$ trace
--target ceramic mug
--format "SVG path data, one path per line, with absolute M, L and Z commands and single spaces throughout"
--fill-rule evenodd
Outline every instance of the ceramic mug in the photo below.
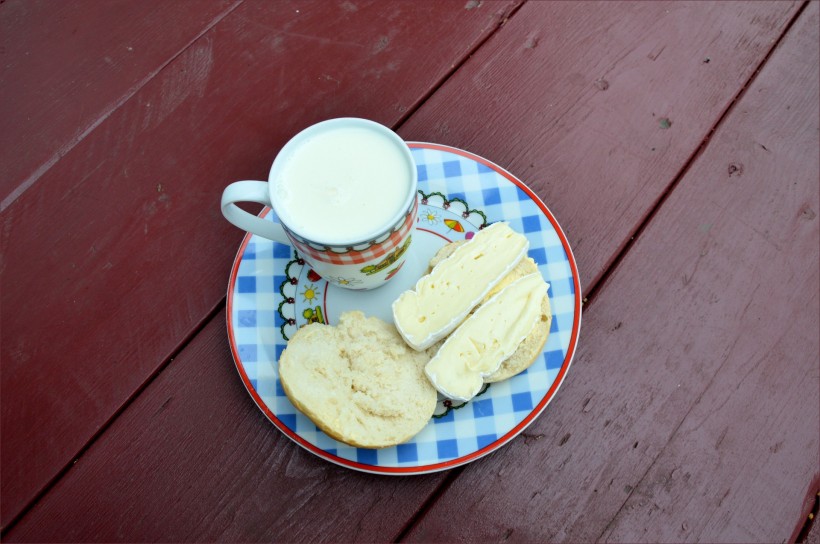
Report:
M 230 184 L 223 192 L 221 204 L 223 215 L 237 227 L 270 240 L 291 245 L 315 272 L 331 283 L 348 289 L 372 289 L 380 286 L 393 277 L 404 263 L 414 232 L 417 213 L 417 170 L 409 148 L 399 136 L 387 127 L 369 120 L 354 118 L 339 118 L 321 122 L 303 130 L 286 143 L 274 160 L 267 181 L 240 181 Z M 279 220 L 279 224 L 248 213 L 237 206 L 236 202 L 257 202 L 272 208 Z

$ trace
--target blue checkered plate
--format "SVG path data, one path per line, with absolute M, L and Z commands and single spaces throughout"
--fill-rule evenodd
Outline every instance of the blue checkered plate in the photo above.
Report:
M 324 459 L 349 468 L 376 473 L 403 475 L 433 472 L 468 463 L 494 451 L 518 435 L 545 409 L 565 377 L 577 344 L 581 318 L 581 296 L 576 264 L 564 233 L 546 206 L 526 185 L 504 169 L 469 152 L 437 144 L 409 143 L 418 169 L 419 207 L 417 227 L 405 264 L 385 286 L 367 292 L 332 287 L 305 264 L 292 247 L 249 234 L 244 238 L 232 268 L 227 295 L 228 335 L 237 370 L 251 397 L 275 426 L 302 447 Z M 526 235 L 530 243 L 529 256 L 534 259 L 548 284 L 553 324 L 542 354 L 529 369 L 509 379 L 487 386 L 471 402 L 456 405 L 441 397 L 433 418 L 417 436 L 402 445 L 378 450 L 352 447 L 330 438 L 291 404 L 278 381 L 277 362 L 289 339 L 299 327 L 311 322 L 336 324 L 341 313 L 355 309 L 392 323 L 391 305 L 401 292 L 412 287 L 427 270 L 429 259 L 447 242 L 471 238 L 480 228 L 496 221 L 507 221 L 513 229 Z M 261 214 L 268 221 L 278 220 L 267 207 Z

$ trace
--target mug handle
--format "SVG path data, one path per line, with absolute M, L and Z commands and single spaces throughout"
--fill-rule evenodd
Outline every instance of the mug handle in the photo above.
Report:
M 281 225 L 251 214 L 238 207 L 235 202 L 255 202 L 271 207 L 267 182 L 255 181 L 237 181 L 226 187 L 222 194 L 221 205 L 222 212 L 226 219 L 239 228 L 262 237 L 281 243 L 290 245 L 291 243 Z

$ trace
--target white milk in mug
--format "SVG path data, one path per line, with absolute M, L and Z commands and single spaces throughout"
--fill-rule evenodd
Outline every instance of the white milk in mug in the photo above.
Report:
M 290 230 L 309 240 L 331 245 L 362 242 L 378 235 L 385 224 L 402 209 L 411 186 L 413 173 L 402 150 L 393 142 L 369 129 L 354 127 L 338 127 L 308 138 L 290 151 L 274 183 L 273 195 L 280 218 Z
M 403 265 L 414 234 L 417 211 L 417 171 L 409 147 L 401 138 L 387 127 L 366 119 L 340 118 L 318 123 L 297 134 L 284 146 L 274 160 L 267 182 L 241 181 L 230 184 L 222 194 L 222 212 L 228 220 L 248 232 L 292 246 L 314 271 L 332 284 L 349 289 L 373 289 L 390 280 Z M 272 207 L 281 224 L 249 214 L 235 204 L 242 201 L 260 202 Z

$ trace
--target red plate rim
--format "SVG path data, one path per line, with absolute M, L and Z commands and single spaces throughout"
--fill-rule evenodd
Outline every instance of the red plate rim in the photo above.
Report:
M 576 261 L 563 230 L 542 200 L 525 184 L 505 169 L 484 158 L 469 152 L 446 145 L 422 142 L 407 142 L 409 147 L 446 151 L 475 161 L 492 169 L 520 188 L 541 210 L 553 226 L 567 255 L 572 272 L 575 292 L 573 325 L 570 341 L 564 361 L 554 382 L 545 395 L 526 417 L 508 432 L 493 442 L 474 452 L 448 461 L 426 465 L 397 467 L 384 467 L 360 463 L 331 454 L 310 443 L 286 426 L 276 417 L 253 387 L 245 371 L 240 359 L 231 320 L 234 289 L 240 262 L 251 236 L 250 232 L 245 235 L 232 265 L 228 287 L 226 317 L 230 347 L 236 368 L 245 387 L 257 406 L 276 427 L 292 440 L 309 451 L 333 463 L 360 471 L 379 474 L 401 475 L 424 474 L 449 469 L 471 462 L 500 448 L 519 434 L 544 410 L 562 384 L 573 359 L 579 335 L 581 322 L 582 301 L 581 290 Z M 271 211 L 267 206 L 258 216 L 264 217 Z

